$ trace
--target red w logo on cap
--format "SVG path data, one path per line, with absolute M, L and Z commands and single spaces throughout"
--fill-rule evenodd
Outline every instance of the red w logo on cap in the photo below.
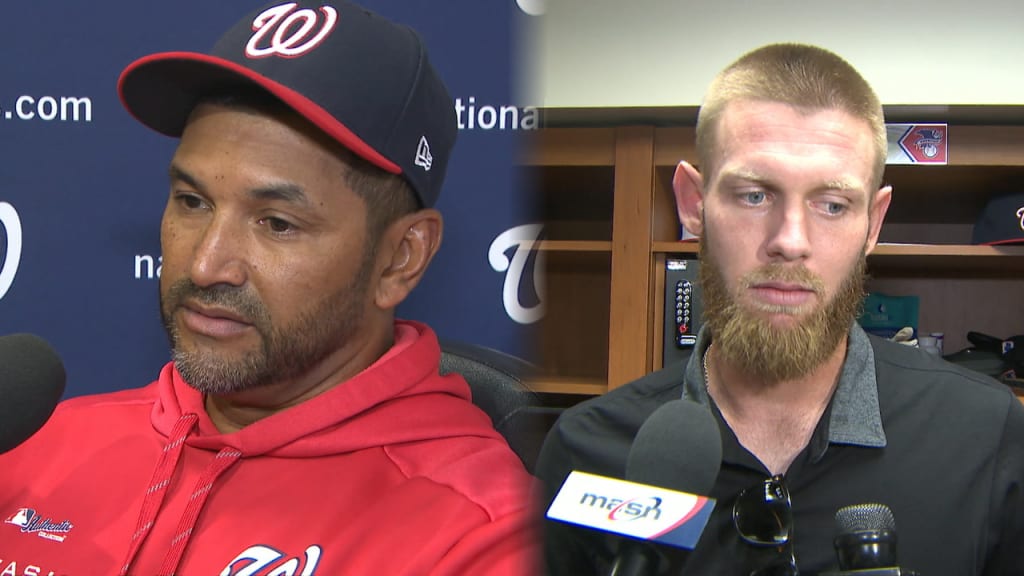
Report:
M 277 55 L 288 58 L 297 57 L 315 48 L 329 35 L 336 25 L 338 18 L 337 10 L 329 6 L 321 6 L 320 11 L 324 17 L 324 21 L 320 23 L 320 16 L 316 11 L 307 8 L 293 12 L 298 3 L 291 2 L 267 9 L 256 17 L 253 22 L 254 33 L 247 44 L 245 52 L 249 58 L 262 58 Z M 274 31 L 267 46 L 259 46 L 271 31 Z M 313 32 L 319 23 L 319 31 Z

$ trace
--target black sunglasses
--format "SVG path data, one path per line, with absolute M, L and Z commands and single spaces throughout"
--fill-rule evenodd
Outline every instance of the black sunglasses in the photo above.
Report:
M 740 492 L 733 506 L 733 522 L 741 540 L 753 546 L 763 548 L 774 548 L 779 554 L 765 564 L 750 573 L 750 576 L 795 576 L 799 573 L 791 541 L 793 526 L 792 507 L 789 493 L 783 475 L 776 475 Z

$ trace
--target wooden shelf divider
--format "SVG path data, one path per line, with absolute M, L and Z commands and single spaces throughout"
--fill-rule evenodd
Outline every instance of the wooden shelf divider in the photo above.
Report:
M 648 326 L 652 319 L 648 300 L 651 278 L 651 215 L 653 180 L 653 127 L 625 127 L 617 130 L 614 206 L 612 233 L 610 310 L 608 344 L 608 388 L 613 388 L 638 378 L 650 371 L 649 357 Z

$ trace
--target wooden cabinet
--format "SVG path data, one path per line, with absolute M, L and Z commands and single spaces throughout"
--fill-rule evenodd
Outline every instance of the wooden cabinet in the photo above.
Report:
M 679 228 L 670 182 L 679 159 L 696 162 L 693 126 L 607 125 L 600 127 L 548 127 L 529 135 L 522 165 L 531 182 L 542 191 L 546 238 L 538 247 L 546 255 L 546 312 L 540 341 L 543 375 L 534 385 L 542 392 L 590 395 L 600 394 L 661 367 L 664 267 L 666 256 L 696 254 L 697 244 L 678 242 Z M 981 209 L 992 194 L 1024 189 L 1024 125 L 949 125 L 948 166 L 887 166 L 885 180 L 894 187 L 893 199 L 880 239 L 882 243 L 869 258 L 869 290 L 920 297 L 919 329 L 923 332 L 944 332 L 946 354 L 968 346 L 965 335 L 970 329 L 1002 337 L 1024 333 L 1024 246 L 987 247 L 970 245 L 972 227 Z

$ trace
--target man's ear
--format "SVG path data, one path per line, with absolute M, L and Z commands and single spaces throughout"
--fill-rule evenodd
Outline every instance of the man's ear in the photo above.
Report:
M 884 219 L 891 201 L 892 190 L 892 186 L 884 186 L 875 193 L 871 202 L 869 209 L 869 226 L 868 237 L 865 249 L 865 254 L 872 252 L 876 245 Z
M 703 221 L 702 217 L 703 205 L 703 180 L 701 175 L 692 165 L 685 161 L 679 161 L 673 177 L 673 188 L 678 218 L 685 231 L 699 237 L 702 233 Z
M 419 282 L 440 246 L 443 233 L 443 221 L 439 211 L 432 209 L 424 209 L 401 217 L 387 227 L 379 240 L 377 262 L 380 267 L 374 301 L 379 309 L 393 309 L 406 298 Z

